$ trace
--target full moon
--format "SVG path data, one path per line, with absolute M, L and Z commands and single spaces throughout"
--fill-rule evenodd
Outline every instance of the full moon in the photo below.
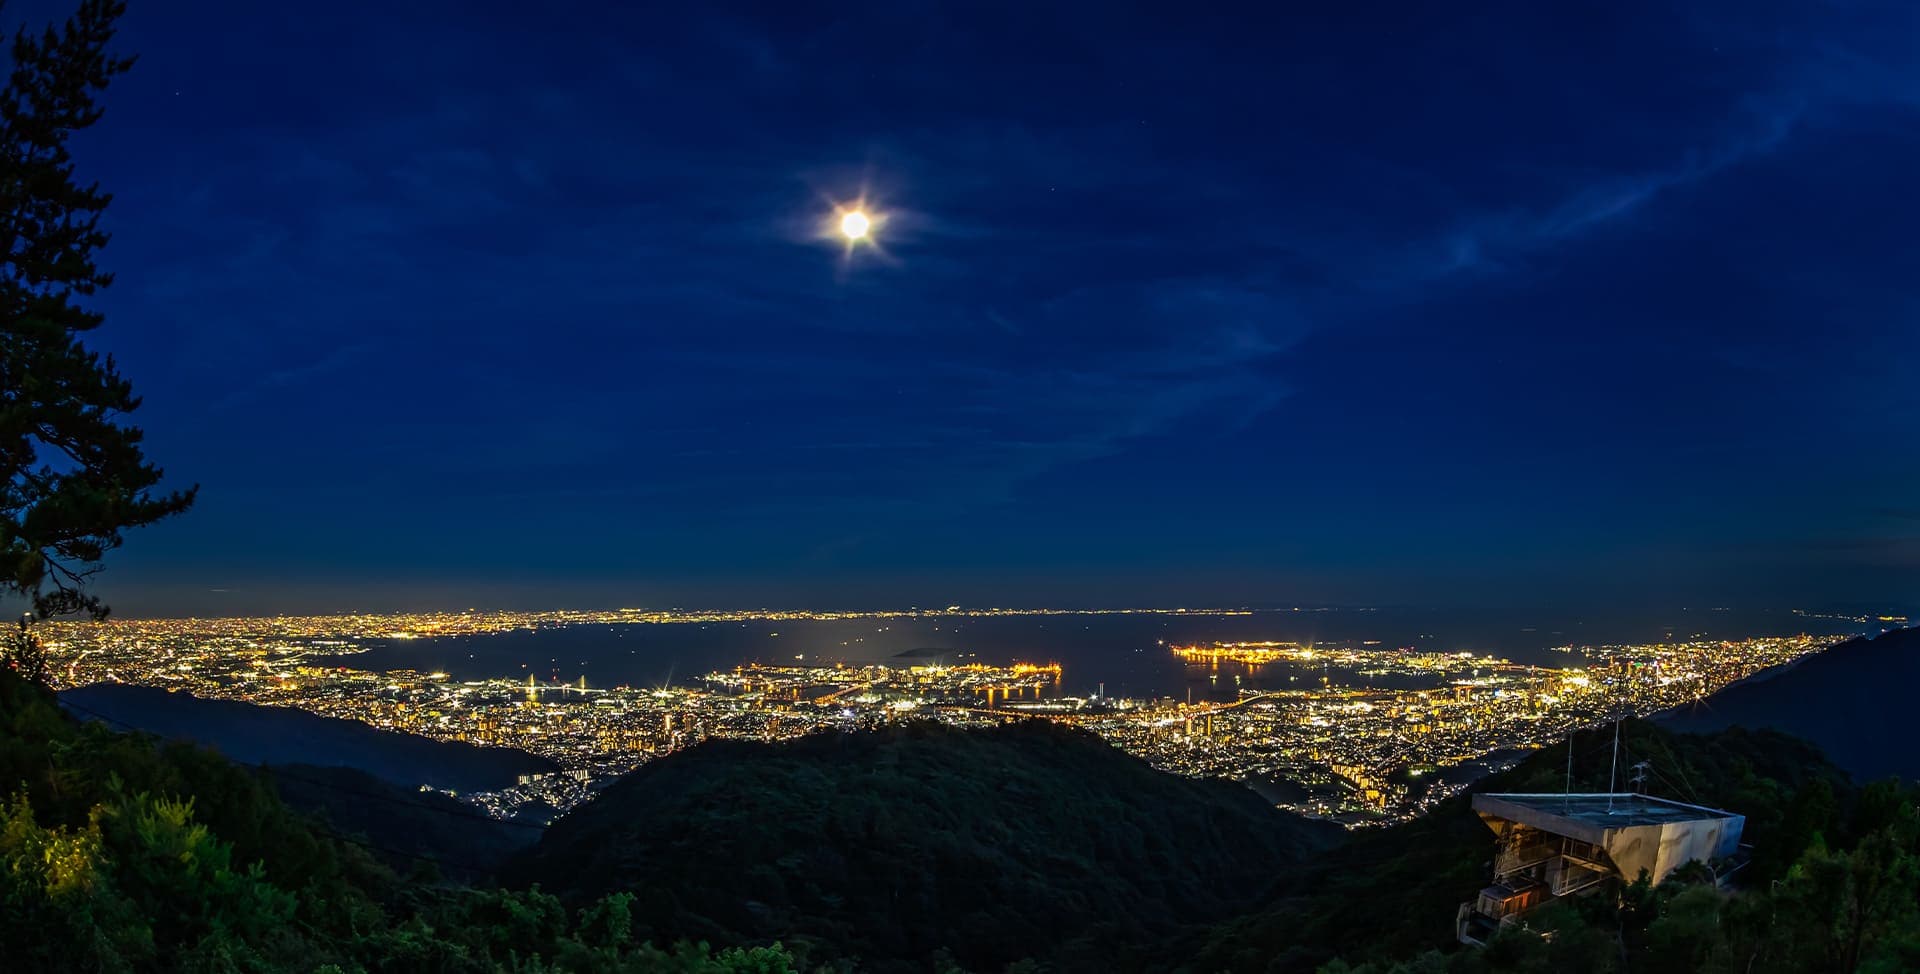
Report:
M 865 213 L 858 211 L 844 213 L 839 224 L 840 232 L 849 240 L 858 240 L 863 238 L 868 234 L 870 227 L 870 220 Z

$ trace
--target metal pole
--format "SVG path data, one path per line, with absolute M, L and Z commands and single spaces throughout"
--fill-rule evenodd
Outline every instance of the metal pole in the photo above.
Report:
M 1617 770 L 1619 743 L 1619 737 L 1621 718 L 1617 714 L 1610 773 L 1608 813 L 1612 815 L 1614 808 L 1614 793 L 1617 788 Z
M 1569 734 L 1569 743 L 1567 763 L 1566 783 L 1563 795 L 1563 812 L 1570 812 L 1570 797 L 1573 778 L 1574 748 L 1578 727 Z

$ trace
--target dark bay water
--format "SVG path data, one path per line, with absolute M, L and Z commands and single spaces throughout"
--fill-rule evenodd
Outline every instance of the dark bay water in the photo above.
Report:
M 1272 665 L 1258 668 L 1190 666 L 1168 652 L 1167 645 L 1213 641 L 1281 640 L 1352 645 L 1378 639 L 1379 647 L 1498 655 L 1520 663 L 1568 666 L 1568 655 L 1549 651 L 1556 646 L 1814 633 L 1847 633 L 1869 628 L 1840 620 L 1803 617 L 1787 611 L 1682 610 L 1594 619 L 1570 615 L 1383 609 L 1370 610 L 1268 611 L 1245 616 L 1157 615 L 1076 615 L 676 624 L 597 625 L 441 639 L 369 641 L 370 652 L 342 658 L 341 664 L 373 669 L 443 670 L 460 679 L 500 677 L 574 682 L 583 676 L 594 686 L 641 686 L 691 682 L 703 673 L 751 662 L 918 662 L 893 658 L 904 651 L 929 650 L 942 662 L 1054 662 L 1063 665 L 1062 694 L 1089 694 L 1103 684 L 1109 695 L 1229 697 L 1240 687 L 1274 688 L 1328 680 L 1340 685 L 1423 686 L 1420 678 L 1368 677 L 1315 667 Z

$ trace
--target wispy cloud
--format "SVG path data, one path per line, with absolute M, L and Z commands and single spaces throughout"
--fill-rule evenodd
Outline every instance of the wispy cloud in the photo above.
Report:
M 317 359 L 286 367 L 267 369 L 247 376 L 246 381 L 214 400 L 209 408 L 215 412 L 222 412 L 255 402 L 263 396 L 340 372 L 375 353 L 382 346 L 377 340 L 368 340 L 328 351 Z
M 1431 247 L 1432 257 L 1414 263 L 1413 280 L 1503 269 L 1514 260 L 1541 252 L 1633 218 L 1665 194 L 1708 179 L 1751 158 L 1773 151 L 1789 137 L 1805 110 L 1804 102 L 1791 92 L 1776 99 L 1756 100 L 1743 112 L 1732 133 L 1697 144 L 1676 145 L 1672 164 L 1657 169 L 1604 175 L 1540 210 L 1513 210 L 1472 216 Z

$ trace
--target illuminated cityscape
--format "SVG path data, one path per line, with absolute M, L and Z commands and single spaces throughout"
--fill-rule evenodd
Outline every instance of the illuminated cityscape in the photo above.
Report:
M 1164 646 L 1207 691 L 1205 699 L 1064 694 L 1062 666 L 1043 660 L 949 662 L 901 657 L 875 663 L 797 658 L 784 664 L 746 663 L 673 686 L 599 686 L 527 676 L 468 679 L 411 669 L 376 670 L 349 665 L 375 641 L 488 635 L 578 625 L 1096 614 L 1078 611 L 953 608 L 891 612 L 715 611 L 647 610 L 449 613 L 48 623 L 42 633 L 62 686 L 123 682 L 312 712 L 433 738 L 521 748 L 557 761 L 562 773 L 528 777 L 505 791 L 463 796 L 495 816 L 549 816 L 581 801 L 600 785 L 655 758 L 710 738 L 778 740 L 825 730 L 854 730 L 920 718 L 971 726 L 1020 718 L 1051 719 L 1084 728 L 1170 772 L 1248 782 L 1283 807 L 1353 825 L 1415 816 L 1483 774 L 1582 727 L 1623 715 L 1646 715 L 1696 701 L 1728 684 L 1832 646 L 1843 637 L 1806 635 L 1551 648 L 1567 658 L 1563 666 L 1526 665 L 1483 653 L 1416 651 L 1377 643 L 1219 642 Z M 1176 615 L 1246 615 L 1240 610 L 1134 609 L 1111 612 Z

